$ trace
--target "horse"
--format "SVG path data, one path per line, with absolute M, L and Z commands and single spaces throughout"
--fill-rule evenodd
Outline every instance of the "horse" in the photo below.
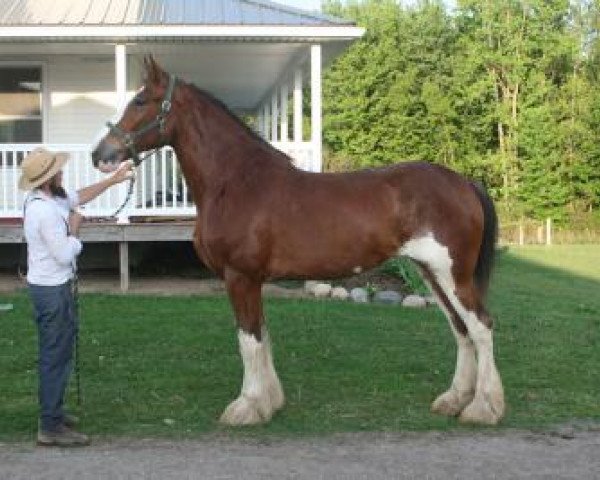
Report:
M 493 356 L 493 321 L 484 304 L 492 270 L 497 236 L 497 218 L 494 205 L 483 187 L 444 167 L 425 162 L 402 162 L 391 166 L 340 173 L 314 173 L 296 168 L 289 157 L 269 144 L 211 94 L 164 71 L 151 56 L 144 57 L 144 83 L 115 125 L 111 124 L 92 153 L 92 164 L 103 172 L 113 171 L 119 163 L 131 159 L 140 162 L 138 153 L 167 145 L 172 146 L 197 208 L 192 244 L 201 261 L 223 280 L 237 322 L 239 347 L 244 369 L 240 395 L 226 407 L 219 420 L 227 425 L 248 425 L 266 422 L 285 404 L 284 393 L 274 366 L 262 304 L 261 287 L 265 281 L 284 278 L 307 279 L 330 279 L 346 277 L 374 267 L 397 255 L 412 259 L 446 317 L 457 344 L 456 369 L 448 389 L 433 401 L 431 411 L 467 422 L 495 425 L 503 416 L 505 409 L 503 387 Z

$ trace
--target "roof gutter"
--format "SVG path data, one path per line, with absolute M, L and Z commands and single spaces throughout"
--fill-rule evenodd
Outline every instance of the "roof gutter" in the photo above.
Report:
M 288 26 L 274 25 L 270 26 L 256 25 L 182 25 L 178 26 L 152 25 L 77 26 L 47 25 L 40 24 L 35 26 L 1 26 L 0 31 L 0 42 L 29 41 L 36 41 L 40 40 L 62 42 L 66 40 L 75 41 L 126 41 L 183 39 L 201 40 L 278 41 L 309 42 L 347 41 L 362 37 L 365 32 L 364 28 L 353 26 Z

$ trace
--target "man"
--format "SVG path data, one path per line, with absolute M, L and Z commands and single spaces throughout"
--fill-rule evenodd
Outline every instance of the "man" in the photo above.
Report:
M 39 356 L 39 390 L 40 416 L 37 443 L 43 446 L 81 446 L 89 444 L 89 438 L 73 429 L 77 419 L 65 413 L 63 406 L 65 393 L 72 368 L 73 344 L 78 327 L 72 286 L 76 257 L 81 253 L 82 245 L 78 236 L 83 217 L 75 211 L 76 207 L 94 199 L 108 188 L 133 176 L 133 162 L 124 162 L 112 176 L 75 192 L 66 192 L 62 185 L 62 168 L 68 159 L 68 154 L 51 152 L 38 147 L 23 160 L 19 189 L 32 191 L 26 196 L 24 204 L 24 231 L 28 249 L 28 265 L 27 280 L 32 301 L 38 330 Z

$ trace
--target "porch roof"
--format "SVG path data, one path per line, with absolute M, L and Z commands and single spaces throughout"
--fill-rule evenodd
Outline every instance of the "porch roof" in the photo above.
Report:
M 318 42 L 351 40 L 362 36 L 363 30 L 349 21 L 315 12 L 305 11 L 265 0 L 25 0 L 0 0 L 0 42 L 41 40 L 53 42 L 106 41 L 167 41 L 184 38 L 188 40 L 222 40 L 301 41 Z
M 126 44 L 127 55 L 138 56 L 150 52 L 154 53 L 164 67 L 210 91 L 231 107 L 241 110 L 254 110 L 282 76 L 292 68 L 301 67 L 307 79 L 309 44 L 322 44 L 322 64 L 328 64 L 364 33 L 364 29 L 349 21 L 315 12 L 304 11 L 267 0 L 0 0 L 0 54 L 6 61 L 28 59 L 46 61 L 53 55 L 84 55 L 87 62 L 107 62 L 114 58 L 114 44 Z
M 0 25 L 126 25 L 209 25 L 213 24 L 226 25 L 318 25 L 353 24 L 349 21 L 311 11 L 305 11 L 266 0 L 57 0 L 50 2 L 46 0 L 0 0 Z

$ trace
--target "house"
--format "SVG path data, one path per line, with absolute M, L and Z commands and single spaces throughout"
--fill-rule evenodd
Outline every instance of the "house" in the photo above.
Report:
M 321 69 L 364 32 L 348 21 L 261 0 L 0 0 L 0 222 L 0 243 L 20 242 L 20 232 L 5 225 L 9 220 L 21 218 L 23 194 L 17 190 L 20 162 L 28 152 L 41 143 L 51 149 L 71 152 L 72 158 L 64 172 L 66 187 L 76 188 L 99 179 L 101 174 L 92 167 L 90 152 L 100 130 L 132 96 L 140 84 L 143 55 L 151 53 L 165 69 L 212 93 L 234 111 L 251 119 L 261 135 L 276 147 L 289 154 L 301 169 L 321 171 Z M 166 231 L 146 230 L 138 235 L 129 223 L 139 217 L 186 217 L 195 213 L 173 151 L 167 147 L 153 155 L 140 168 L 132 199 L 119 217 L 118 228 L 114 223 L 85 230 L 84 241 L 120 241 L 122 260 L 127 261 L 126 242 L 155 238 L 177 240 L 190 235 L 189 228 L 179 231 L 172 226 Z M 127 185 L 122 185 L 107 192 L 85 208 L 87 217 L 106 217 L 111 215 L 126 197 Z M 303 95 L 310 91 L 310 136 L 303 129 Z

